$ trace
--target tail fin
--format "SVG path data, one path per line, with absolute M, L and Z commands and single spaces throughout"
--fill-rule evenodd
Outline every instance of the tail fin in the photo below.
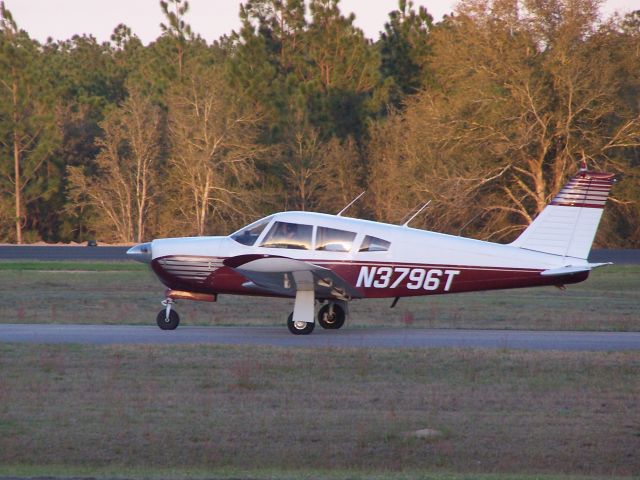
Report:
M 526 249 L 568 257 L 586 259 L 591 248 L 603 211 L 610 190 L 614 182 L 614 174 L 591 172 L 584 169 L 571 179 L 561 190 L 552 201 L 511 245 Z

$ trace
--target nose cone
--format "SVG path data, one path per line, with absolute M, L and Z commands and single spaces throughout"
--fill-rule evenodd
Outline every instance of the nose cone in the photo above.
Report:
M 152 259 L 152 252 L 151 243 L 149 242 L 140 244 L 139 244 L 131 248 L 126 252 L 129 257 L 134 260 L 145 263 L 150 263 Z

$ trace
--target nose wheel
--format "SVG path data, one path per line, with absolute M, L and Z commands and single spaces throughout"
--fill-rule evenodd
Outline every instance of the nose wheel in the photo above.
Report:
M 156 318 L 156 322 L 159 328 L 163 330 L 175 330 L 178 326 L 180 322 L 180 318 L 178 314 L 175 310 L 172 310 L 173 300 L 168 298 L 161 303 L 166 307 L 158 313 Z

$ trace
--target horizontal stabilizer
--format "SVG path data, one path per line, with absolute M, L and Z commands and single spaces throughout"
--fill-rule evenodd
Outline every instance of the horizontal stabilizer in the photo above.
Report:
M 544 276 L 558 276 L 579 273 L 592 270 L 594 268 L 595 268 L 612 264 L 609 262 L 607 263 L 602 263 L 590 264 L 578 266 L 565 266 L 557 268 L 550 269 L 542 271 L 540 274 Z

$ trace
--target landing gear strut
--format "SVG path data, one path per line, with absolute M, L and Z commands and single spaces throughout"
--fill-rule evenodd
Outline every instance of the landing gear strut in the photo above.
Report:
M 171 298 L 167 298 L 161 303 L 166 307 L 158 313 L 156 318 L 156 322 L 159 328 L 163 330 L 173 330 L 177 328 L 179 324 L 180 320 L 178 313 L 174 310 L 172 310 L 172 306 L 174 302 Z

